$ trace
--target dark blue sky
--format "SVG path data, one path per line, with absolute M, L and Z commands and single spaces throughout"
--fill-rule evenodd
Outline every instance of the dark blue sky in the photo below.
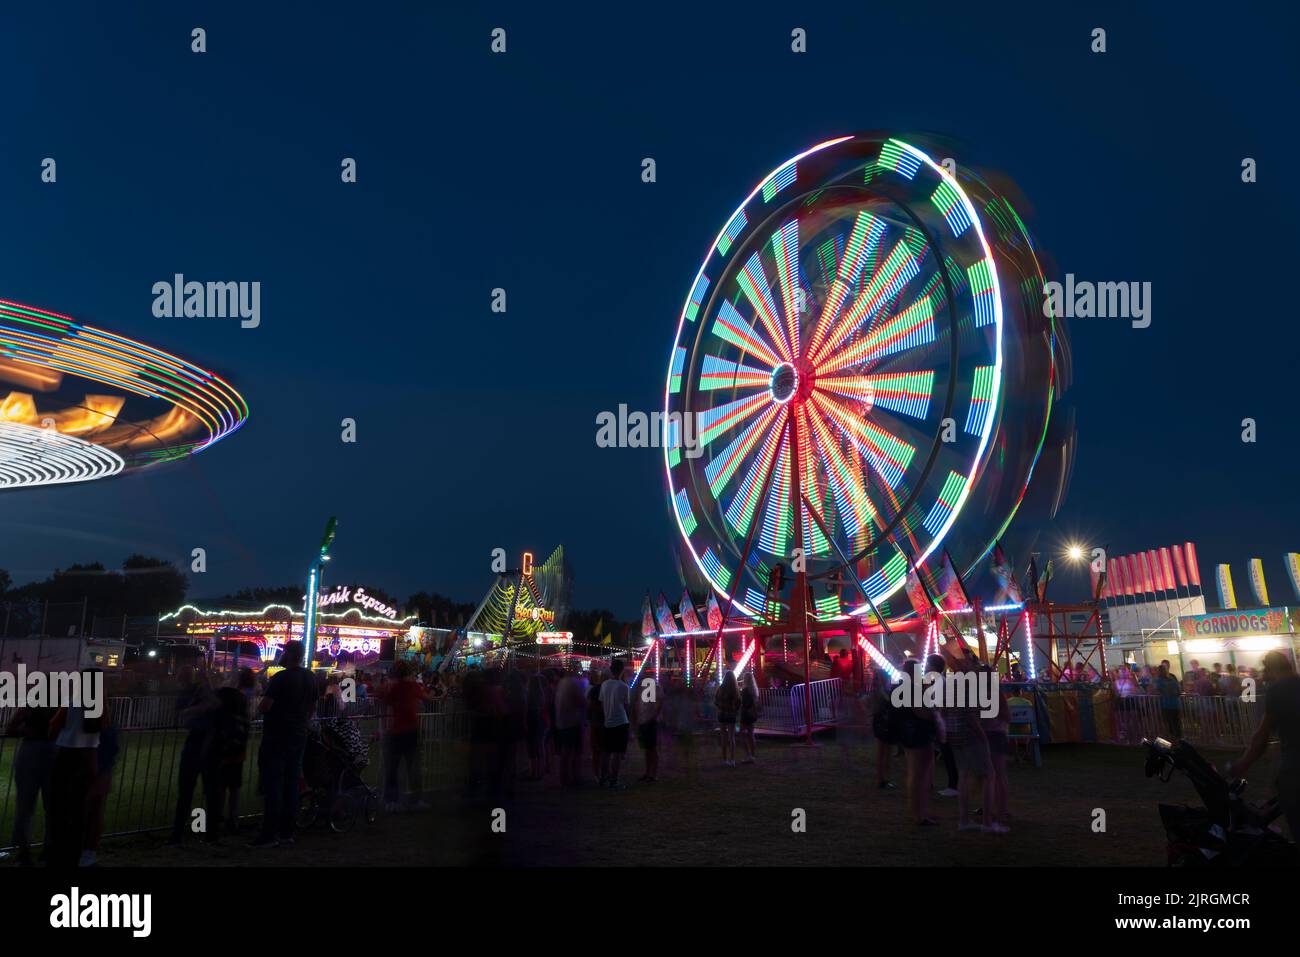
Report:
M 657 407 L 679 309 L 709 242 L 752 185 L 784 159 L 830 136 L 864 129 L 943 132 L 963 144 L 962 163 L 1007 173 L 1029 201 L 1029 225 L 1060 269 L 1085 279 L 1153 282 L 1153 325 L 1144 331 L 1110 319 L 1072 324 L 1079 445 L 1070 496 L 1043 543 L 1078 537 L 1124 551 L 1194 539 L 1203 567 L 1230 560 L 1243 590 L 1246 558 L 1262 556 L 1274 592 L 1289 599 L 1279 556 L 1300 546 L 1294 483 L 1300 465 L 1293 274 L 1297 223 L 1294 20 L 1279 4 L 1234 4 L 1230 15 L 1132 13 L 1126 4 L 1031 4 L 998 14 L 981 5 L 736 5 L 640 6 L 564 15 L 549 5 L 499 5 L 470 16 L 419 3 L 150 5 L 30 4 L 0 13 L 2 296 L 60 311 L 170 350 L 226 374 L 252 406 L 249 426 L 190 462 L 94 484 L 11 494 L 0 499 L 0 562 L 21 582 L 79 560 L 113 564 L 135 550 L 184 562 L 195 545 L 208 549 L 209 570 L 192 595 L 299 580 L 327 516 L 340 517 L 332 575 L 405 595 L 423 588 L 475 601 L 488 584 L 491 548 L 545 552 L 563 542 L 576 573 L 575 603 L 633 614 L 645 587 L 677 589 L 659 452 L 596 448 L 594 415 L 603 409 Z M 178 272 L 197 280 L 261 280 L 263 323 L 153 318 L 151 285 Z M 339 183 L 341 157 L 358 159 L 359 184 Z M 1109 53 L 1088 52 L 1092 27 L 1108 29 Z M 1240 183 L 1242 156 L 1259 160 L 1259 183 Z M 489 53 L 489 31 L 507 28 L 509 53 Z M 343 416 L 359 421 L 358 444 L 338 441 Z M 788 51 L 794 26 L 808 29 L 809 53 Z M 207 28 L 209 53 L 190 53 L 193 26 Z M 58 160 L 58 184 L 38 181 L 44 156 Z M 1258 444 L 1240 442 L 1242 417 L 1258 419 Z M 644 156 L 658 160 L 658 183 L 639 181 Z M 507 314 L 488 310 L 495 286 L 508 290 Z

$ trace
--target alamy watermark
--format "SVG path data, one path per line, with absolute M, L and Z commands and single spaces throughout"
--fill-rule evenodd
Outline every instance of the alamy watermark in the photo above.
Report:
M 1043 315 L 1049 318 L 1112 318 L 1131 319 L 1133 328 L 1147 328 L 1151 322 L 1151 282 L 1106 282 L 1076 281 L 1073 273 L 1067 273 L 1064 284 L 1054 281 L 1044 283 Z
M 214 282 L 186 281 L 183 274 L 175 274 L 172 281 L 160 281 L 153 284 L 152 291 L 155 297 L 152 308 L 154 316 L 160 318 L 240 318 L 242 328 L 257 328 L 260 324 L 260 281 Z
M 925 707 L 930 708 L 979 708 L 980 717 L 990 718 L 998 716 L 1000 705 L 999 684 L 1000 676 L 992 671 L 947 672 L 942 674 L 935 672 L 920 673 L 919 669 L 913 671 L 910 678 L 906 677 L 890 691 L 890 700 L 895 708 Z
M 18 663 L 13 671 L 0 671 L 0 708 L 80 708 L 86 717 L 93 719 L 102 717 L 104 704 L 104 672 L 95 670 L 60 672 L 28 671 L 26 664 Z
M 652 448 L 665 447 L 682 449 L 686 458 L 695 459 L 704 453 L 699 439 L 697 416 L 673 412 L 653 411 L 649 413 L 629 410 L 627 404 L 619 404 L 617 411 L 602 411 L 596 415 L 596 445 L 601 448 Z

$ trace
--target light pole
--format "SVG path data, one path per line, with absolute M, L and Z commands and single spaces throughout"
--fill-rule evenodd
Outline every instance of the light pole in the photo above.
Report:
M 317 612 L 319 589 L 323 571 L 323 564 L 329 560 L 328 551 L 335 537 L 337 525 L 337 517 L 331 517 L 326 524 L 325 531 L 318 554 L 309 567 L 306 602 L 304 614 L 304 662 L 309 672 L 313 666 L 317 621 Z

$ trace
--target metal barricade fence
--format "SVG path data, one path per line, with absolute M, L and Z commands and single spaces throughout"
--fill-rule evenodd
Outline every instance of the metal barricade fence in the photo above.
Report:
M 1182 738 L 1199 747 L 1238 749 L 1246 747 L 1262 720 L 1263 706 L 1262 701 L 1248 702 L 1232 697 L 1180 696 L 1177 709 L 1163 709 L 1159 697 L 1152 695 L 1135 695 L 1115 699 L 1112 741 L 1120 744 L 1137 745 L 1145 738 L 1163 737 L 1167 739 Z
M 771 733 L 796 734 L 805 732 L 807 701 L 804 683 L 782 688 L 768 688 L 761 691 L 762 706 L 755 729 Z M 811 682 L 812 718 L 814 727 L 838 724 L 844 719 L 841 707 L 842 678 L 831 678 Z
M 187 732 L 180 728 L 138 727 L 118 729 L 118 752 L 104 814 L 103 838 L 171 829 L 179 790 L 179 760 Z M 434 792 L 459 783 L 468 732 L 468 716 L 452 699 L 430 702 L 428 711 L 420 715 L 420 779 L 424 792 Z M 0 737 L 0 849 L 12 849 L 19 797 L 14 761 L 22 739 Z M 369 748 L 370 761 L 361 777 L 382 793 L 386 770 L 381 717 L 376 713 L 346 715 L 347 719 L 356 722 Z M 239 805 L 240 818 L 260 817 L 261 803 L 257 791 L 257 758 L 261 740 L 261 721 L 253 724 L 242 770 Z M 37 799 L 31 821 L 32 843 L 39 844 L 44 838 L 45 823 L 42 803 Z M 200 780 L 190 801 L 191 807 L 203 806 L 204 796 Z M 157 710 L 148 711 L 150 720 L 162 720 Z

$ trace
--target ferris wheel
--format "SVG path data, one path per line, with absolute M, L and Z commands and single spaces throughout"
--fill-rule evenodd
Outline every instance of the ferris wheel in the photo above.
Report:
M 1018 508 L 1043 446 L 1064 344 L 1042 306 L 1042 275 L 1029 236 L 1011 204 L 972 172 L 941 163 L 911 142 L 874 133 L 828 140 L 785 162 L 761 181 L 727 221 L 701 265 L 682 311 L 670 362 L 665 399 L 665 462 L 671 505 L 689 562 L 740 615 L 763 616 L 772 569 L 801 559 L 809 578 L 837 576 L 851 568 L 857 595 L 825 594 L 810 611 L 826 618 L 882 606 L 903 587 L 907 574 L 946 547 L 964 564 L 984 555 Z

